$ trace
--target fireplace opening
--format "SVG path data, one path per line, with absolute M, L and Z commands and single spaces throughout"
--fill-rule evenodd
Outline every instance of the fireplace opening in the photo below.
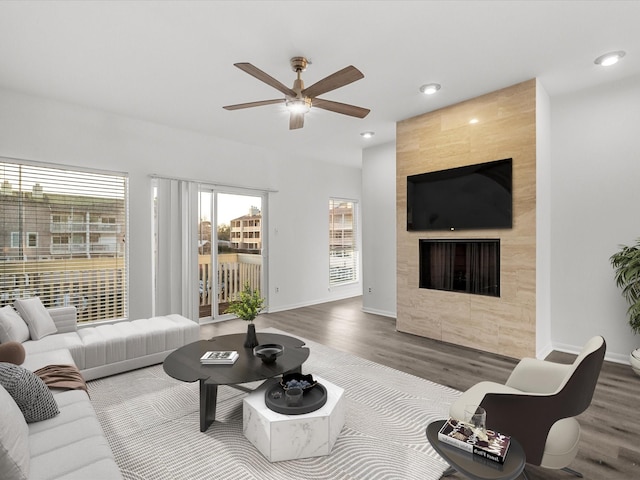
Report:
M 500 296 L 500 239 L 446 240 L 420 239 L 419 244 L 419 287 L 423 288 L 498 297 Z

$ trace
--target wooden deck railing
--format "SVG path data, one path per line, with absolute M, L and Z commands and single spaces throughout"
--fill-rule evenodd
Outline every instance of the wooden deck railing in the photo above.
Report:
M 98 320 L 124 318 L 127 310 L 123 293 L 126 289 L 126 277 L 123 259 L 105 258 L 96 258 L 92 259 L 75 259 L 71 262 L 63 260 L 43 260 L 31 262 L 14 262 L 8 261 L 0 263 L 0 307 L 10 304 L 17 298 L 38 296 L 46 308 L 72 305 L 77 308 L 79 322 L 88 322 Z
M 245 284 L 249 284 L 251 288 L 261 290 L 261 257 L 257 255 L 229 254 L 219 254 L 216 271 L 213 272 L 210 255 L 199 255 L 199 269 L 200 317 L 210 316 L 212 303 L 217 302 L 220 314 L 223 314 L 227 304 L 235 300 L 239 292 L 243 289 Z M 211 290 L 214 285 L 219 286 L 216 295 Z
M 45 260 L 34 262 L 0 262 L 0 307 L 11 304 L 16 298 L 39 296 L 46 307 L 65 306 L 73 305 L 78 309 L 78 322 L 88 322 L 109 319 L 123 318 L 128 314 L 125 302 L 126 274 L 122 259 L 104 258 L 74 259 L 72 263 L 62 260 Z M 260 289 L 262 264 L 260 255 L 238 254 L 221 254 L 218 258 L 217 268 L 213 271 L 210 256 L 203 255 L 199 256 L 199 301 L 201 317 L 211 316 L 211 303 L 217 303 L 219 313 L 223 314 L 227 304 L 235 299 L 247 282 L 253 289 Z M 214 285 L 218 285 L 217 293 L 210 291 Z

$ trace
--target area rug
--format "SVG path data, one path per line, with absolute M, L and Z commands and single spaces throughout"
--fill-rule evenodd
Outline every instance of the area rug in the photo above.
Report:
M 447 417 L 449 405 L 460 395 L 458 391 L 301 338 L 310 349 L 310 357 L 303 365 L 303 372 L 319 376 L 345 389 L 346 409 L 346 423 L 329 456 L 270 463 L 242 434 L 242 399 L 247 394 L 228 386 L 219 386 L 216 420 L 206 432 L 200 432 L 198 383 L 185 383 L 170 378 L 159 365 L 88 382 L 91 400 L 124 478 L 134 480 L 177 480 L 184 479 L 265 480 L 300 479 L 311 480 L 437 480 L 448 466 L 431 447 L 425 436 L 426 426 L 432 421 Z M 286 333 L 270 327 L 264 330 L 274 333 Z

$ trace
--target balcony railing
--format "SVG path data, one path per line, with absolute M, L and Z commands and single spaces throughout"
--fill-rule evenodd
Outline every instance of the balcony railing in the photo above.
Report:
M 261 275 L 262 263 L 260 255 L 242 254 L 221 254 L 218 258 L 218 264 L 215 272 L 213 272 L 210 255 L 199 255 L 199 283 L 200 317 L 210 316 L 212 304 L 217 303 L 219 314 L 223 314 L 230 301 L 236 300 L 237 296 L 247 282 L 253 290 L 261 290 Z M 213 285 L 218 285 L 217 293 L 211 292 Z
M 8 261 L 0 262 L 0 307 L 10 304 L 17 298 L 39 296 L 46 307 L 65 306 L 73 305 L 78 309 L 78 322 L 85 322 L 126 317 L 127 313 L 125 294 L 126 290 L 126 277 L 122 259 L 106 258 L 74 259 L 75 269 L 69 270 L 67 260 L 40 260 L 36 262 L 18 262 Z M 219 313 L 223 315 L 229 303 L 234 300 L 247 282 L 252 289 L 261 289 L 262 260 L 260 255 L 244 254 L 221 254 L 216 270 L 212 270 L 211 257 L 206 255 L 199 256 L 199 301 L 201 317 L 210 316 L 212 303 L 217 304 Z M 217 292 L 211 292 L 213 285 L 218 285 Z
M 74 259 L 75 269 L 69 270 L 67 260 L 40 260 L 36 262 L 0 262 L 0 307 L 11 303 L 17 298 L 39 296 L 45 307 L 76 306 L 79 322 L 124 318 L 127 314 L 126 299 L 126 272 L 121 258 Z
M 50 251 L 52 255 L 76 254 L 81 253 L 108 253 L 113 254 L 118 253 L 122 253 L 123 248 L 119 248 L 119 244 L 112 244 L 92 243 L 88 244 L 84 243 L 76 243 L 72 244 L 51 244 Z
M 78 222 L 52 222 L 50 225 L 50 229 L 51 233 L 71 233 L 86 232 L 88 231 L 94 233 L 120 233 L 121 229 L 121 224 L 102 223 L 98 222 L 94 223 Z

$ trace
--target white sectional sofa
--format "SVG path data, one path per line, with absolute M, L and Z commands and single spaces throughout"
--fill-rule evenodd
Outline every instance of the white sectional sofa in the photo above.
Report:
M 27 355 L 27 361 L 36 354 L 61 349 L 69 350 L 75 364 L 87 381 L 162 362 L 170 352 L 181 346 L 199 340 L 199 328 L 198 324 L 180 315 L 175 314 L 144 319 L 83 327 L 77 327 L 75 307 L 59 307 L 48 309 L 57 329 L 56 334 L 46 336 L 38 340 L 28 340 L 23 342 Z
M 53 397 L 60 413 L 45 420 L 27 423 L 17 404 L 5 388 L 0 384 L 0 478 L 27 480 L 116 480 L 122 477 L 88 396 L 83 390 L 52 389 Z M 62 307 L 47 310 L 55 324 L 56 332 L 35 340 L 22 341 L 27 356 L 21 366 L 32 372 L 47 365 L 76 365 L 86 381 L 162 362 L 169 353 L 180 346 L 199 340 L 199 325 L 181 315 L 172 315 L 77 328 L 75 307 Z

